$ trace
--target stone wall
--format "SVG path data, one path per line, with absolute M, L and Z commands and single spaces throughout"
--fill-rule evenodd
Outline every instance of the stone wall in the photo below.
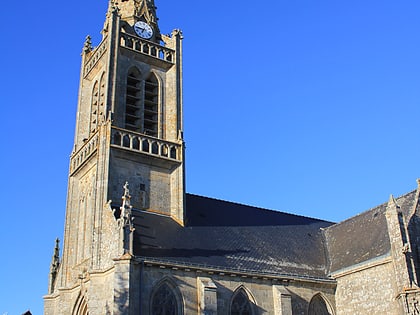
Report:
M 129 183 L 131 202 L 134 208 L 141 209 L 147 209 L 158 212 L 170 214 L 171 204 L 171 174 L 169 170 L 158 166 L 153 166 L 151 162 L 148 166 L 141 160 L 141 156 L 135 155 L 117 150 L 112 150 L 112 157 L 110 167 L 110 173 L 108 193 L 109 199 L 113 201 L 113 204 L 121 204 L 122 188 L 125 182 Z
M 112 314 L 114 290 L 113 285 L 114 274 L 113 269 L 107 271 L 81 275 L 79 285 L 76 286 L 70 289 L 61 289 L 59 293 L 45 298 L 44 315 L 66 315 L 73 314 L 73 312 L 82 299 L 87 303 L 90 315 L 104 315 Z
M 142 313 L 149 314 L 151 296 L 155 287 L 165 279 L 175 284 L 182 295 L 184 314 L 204 314 L 205 303 L 217 303 L 213 305 L 207 305 L 208 314 L 229 314 L 231 301 L 234 294 L 239 288 L 246 291 L 249 299 L 252 303 L 254 314 L 287 315 L 307 315 L 309 303 L 313 296 L 321 292 L 326 299 L 328 304 L 334 307 L 334 296 L 335 284 L 329 283 L 302 281 L 286 282 L 276 279 L 238 275 L 226 274 L 218 272 L 212 273 L 176 268 L 166 268 L 146 265 L 137 267 L 144 269 L 140 272 L 142 285 L 141 294 L 141 303 Z M 217 313 L 213 310 L 217 309 Z
M 397 296 L 395 285 L 395 279 L 394 268 L 391 260 L 387 259 L 381 263 L 371 266 L 366 265 L 340 275 L 336 275 L 337 281 L 336 301 L 337 315 L 346 315 L 350 314 L 355 315 L 363 315 L 367 314 L 372 315 L 381 315 L 385 314 L 390 315 L 398 315 L 403 313 L 396 298 Z

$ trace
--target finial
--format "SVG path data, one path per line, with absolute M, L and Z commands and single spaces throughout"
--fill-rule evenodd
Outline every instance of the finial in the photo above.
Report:
M 111 5 L 110 7 L 112 12 L 114 13 L 119 11 L 119 5 L 118 1 L 111 0 Z
M 92 51 L 93 48 L 92 47 L 91 37 L 92 36 L 88 35 L 85 40 L 84 47 L 83 49 L 84 53 L 88 53 L 88 52 Z
M 112 0 L 109 1 L 109 2 L 107 14 L 108 18 L 111 14 L 115 13 L 118 13 L 119 12 L 118 1 Z
M 130 195 L 128 186 L 130 185 L 126 181 L 123 187 L 124 190 L 124 194 L 122 198 L 123 199 L 123 203 L 122 208 L 130 208 L 130 211 L 132 207 L 131 204 L 131 197 Z
M 397 209 L 401 208 L 400 207 L 397 202 L 393 195 L 391 194 L 388 202 L 388 206 L 393 206 Z
M 53 254 L 51 264 L 51 271 L 52 273 L 57 271 L 59 266 L 60 260 L 59 249 L 60 251 L 59 245 L 60 241 L 59 238 L 56 238 L 55 243 L 54 253 Z
M 56 238 L 56 243 L 54 251 L 54 258 L 56 258 L 56 260 L 59 260 L 59 246 L 60 242 L 59 238 Z
M 133 234 L 134 230 L 133 221 L 134 219 L 131 212 L 132 208 L 131 203 L 131 198 L 128 186 L 130 185 L 126 181 L 123 187 L 124 191 L 122 206 L 120 208 L 121 212 L 119 220 L 119 224 L 121 231 L 121 237 L 123 249 L 124 254 L 133 255 Z
M 60 256 L 59 252 L 60 250 L 59 246 L 60 240 L 57 238 L 55 242 L 54 254 L 53 254 L 51 263 L 50 268 L 49 290 L 49 294 L 52 294 L 54 291 L 56 278 L 57 278 L 58 271 L 60 264 Z

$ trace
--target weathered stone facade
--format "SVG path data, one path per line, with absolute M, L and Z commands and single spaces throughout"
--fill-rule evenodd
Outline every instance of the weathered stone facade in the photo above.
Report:
M 182 107 L 182 33 L 177 29 L 167 36 L 160 33 L 154 0 L 110 1 L 104 26 L 102 42 L 94 49 L 88 37 L 83 48 L 75 142 L 70 162 L 64 243 L 62 257 L 56 243 L 50 271 L 48 293 L 45 297 L 45 315 L 162 314 L 274 314 L 279 315 L 420 314 L 420 293 L 418 282 L 420 234 L 418 230 L 419 215 L 418 206 L 420 189 L 398 198 L 338 224 L 186 194 L 184 186 L 184 153 Z
M 402 314 L 399 306 L 396 302 L 395 276 L 393 272 L 392 262 L 389 257 L 385 257 L 375 262 L 350 270 L 342 274 L 333 275 L 337 280 L 336 298 L 337 304 L 337 315 L 342 314 Z

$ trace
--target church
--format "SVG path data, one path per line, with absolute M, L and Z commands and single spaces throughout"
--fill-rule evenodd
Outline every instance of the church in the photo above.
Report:
M 352 218 L 336 223 L 189 194 L 185 190 L 185 147 L 183 134 L 182 57 L 182 31 L 175 30 L 167 36 L 160 32 L 154 0 L 110 0 L 100 44 L 94 48 L 88 36 L 83 47 L 74 146 L 70 159 L 64 238 L 62 254 L 57 239 L 50 268 L 47 293 L 44 297 L 44 315 L 189 315 L 193 314 L 220 315 L 291 315 L 420 314 L 420 207 L 419 203 L 420 181 L 417 189 L 397 198 L 392 196 L 382 204 Z

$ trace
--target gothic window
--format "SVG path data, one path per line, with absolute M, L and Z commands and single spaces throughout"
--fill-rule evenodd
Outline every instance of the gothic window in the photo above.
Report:
M 81 297 L 77 302 L 73 311 L 73 315 L 89 315 L 87 303 L 85 298 L 83 297 Z
M 127 77 L 126 88 L 126 99 L 125 122 L 125 128 L 137 132 L 141 132 L 140 128 L 142 119 L 141 115 L 142 107 L 141 101 L 142 97 L 142 84 L 140 74 L 138 70 L 134 68 L 129 73 Z
M 105 77 L 105 73 L 103 73 L 100 80 L 99 89 L 99 98 L 98 119 L 98 123 L 103 123 L 103 122 L 105 119 Z
M 91 133 L 95 132 L 97 128 L 98 122 L 98 117 L 99 97 L 99 85 L 98 81 L 96 81 L 93 88 L 92 94 L 91 109 L 90 128 Z
M 151 72 L 145 81 L 140 73 L 136 68 L 132 68 L 127 77 L 126 92 L 125 128 L 136 132 L 143 133 L 150 136 L 158 137 L 159 113 L 158 107 L 159 103 L 159 87 L 157 77 Z
M 152 298 L 151 310 L 152 310 L 151 314 L 156 315 L 180 315 L 179 308 L 175 293 L 171 287 L 167 283 L 163 283 L 157 290 L 154 294 Z
M 158 136 L 158 95 L 159 97 L 158 90 L 158 82 L 156 77 L 152 72 L 145 82 L 145 86 L 144 109 L 144 133 L 148 135 L 154 136 Z
M 247 294 L 244 289 L 239 289 L 234 295 L 231 304 L 231 309 L 230 314 L 233 315 L 252 315 L 252 306 Z
M 331 315 L 333 314 L 330 308 L 327 304 L 325 300 L 321 295 L 322 294 L 316 294 L 311 300 L 309 306 L 308 314 L 311 315 Z
M 99 124 L 104 120 L 105 106 L 105 74 L 102 74 L 100 81 L 96 81 L 93 88 L 92 92 L 91 109 L 90 128 L 90 132 L 93 133 L 97 130 Z

